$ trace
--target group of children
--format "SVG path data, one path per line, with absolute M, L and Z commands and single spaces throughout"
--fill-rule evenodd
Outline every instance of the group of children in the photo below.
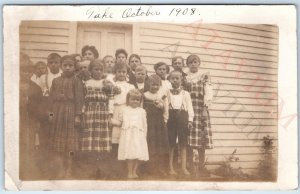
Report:
M 84 46 L 81 54 L 67 55 L 62 57 L 55 53 L 50 54 L 47 59 L 47 64 L 37 61 L 31 81 L 40 87 L 48 107 L 43 109 L 48 115 L 47 121 L 41 121 L 41 139 L 46 142 L 46 148 L 58 154 L 64 163 L 64 176 L 73 173 L 74 159 L 79 155 L 81 165 L 88 164 L 87 168 L 100 169 L 109 174 L 118 174 L 124 167 L 116 161 L 127 161 L 127 177 L 131 179 L 143 174 L 150 174 L 159 176 L 179 174 L 174 166 L 174 156 L 178 153 L 180 164 L 180 174 L 187 175 L 193 173 L 203 175 L 207 173 L 205 166 L 205 150 L 213 147 L 209 113 L 209 109 L 212 99 L 212 87 L 209 74 L 200 74 L 199 69 L 201 61 L 197 55 L 190 55 L 186 60 L 186 64 L 189 70 L 186 74 L 183 70 L 184 62 L 183 57 L 173 57 L 172 62 L 172 69 L 170 73 L 169 65 L 163 62 L 154 63 L 155 74 L 147 76 L 147 69 L 142 64 L 140 56 L 136 54 L 131 54 L 127 62 L 128 55 L 125 49 L 116 50 L 115 56 L 105 56 L 102 60 L 98 59 L 99 54 L 95 46 Z M 193 151 L 197 150 L 198 158 L 194 157 Z

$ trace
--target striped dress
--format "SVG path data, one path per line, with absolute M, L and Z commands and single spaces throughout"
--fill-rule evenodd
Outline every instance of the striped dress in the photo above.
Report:
M 103 91 L 103 80 L 97 80 L 91 79 L 86 82 L 86 94 L 85 98 L 84 119 L 84 127 L 81 136 L 81 150 L 84 152 L 99 152 L 97 153 L 106 152 L 110 152 L 112 148 L 112 132 L 109 128 L 108 121 L 109 123 L 109 98 Z
M 187 79 L 186 90 L 190 92 L 191 97 L 195 116 L 194 115 L 193 127 L 189 133 L 188 139 L 188 143 L 191 147 L 196 148 L 210 149 L 213 148 L 212 133 L 211 128 L 210 117 L 208 109 L 204 104 L 204 103 L 209 97 L 212 101 L 212 89 L 210 81 L 208 74 L 201 74 L 199 73 L 193 74 L 189 72 L 186 77 Z

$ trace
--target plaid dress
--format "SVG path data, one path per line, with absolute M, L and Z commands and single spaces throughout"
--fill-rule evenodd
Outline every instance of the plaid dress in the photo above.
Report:
M 78 129 L 75 128 L 75 115 L 81 115 L 82 111 L 83 101 L 83 86 L 82 81 L 75 76 L 62 74 L 61 76 L 53 80 L 50 92 L 50 97 L 52 104 L 51 108 L 53 113 L 53 124 L 50 130 L 49 144 L 50 148 L 54 151 L 60 152 L 64 152 L 79 151 L 79 138 Z
M 188 81 L 186 86 L 186 90 L 190 92 L 191 97 L 195 116 L 194 117 L 193 128 L 190 130 L 188 138 L 188 143 L 191 147 L 196 148 L 200 148 L 209 149 L 213 148 L 212 133 L 211 128 L 210 117 L 208 109 L 204 104 L 205 90 L 205 86 L 209 81 L 206 74 L 199 74 L 199 76 L 197 80 L 189 79 L 189 75 L 188 73 L 187 79 Z
M 112 132 L 109 128 L 108 121 L 109 123 L 109 111 L 108 107 L 109 103 L 109 98 L 103 91 L 103 80 L 95 80 L 91 79 L 86 82 L 86 90 L 84 116 L 84 128 L 82 133 L 81 144 L 81 150 L 87 152 L 110 152 L 112 148 Z

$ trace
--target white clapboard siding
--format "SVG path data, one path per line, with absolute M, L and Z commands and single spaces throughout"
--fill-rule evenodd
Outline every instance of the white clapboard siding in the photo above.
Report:
M 139 25 L 140 54 L 143 62 L 150 74 L 154 73 L 153 64 L 161 61 L 171 65 L 171 59 L 175 56 L 181 56 L 185 59 L 191 54 L 197 54 L 201 59 L 201 72 L 210 72 L 214 90 L 214 97 L 210 113 L 214 145 L 214 149 L 207 150 L 206 155 L 208 169 L 215 169 L 224 161 L 224 157 L 228 156 L 236 149 L 236 156 L 240 159 L 236 162 L 231 162 L 231 165 L 236 168 L 240 167 L 247 172 L 255 172 L 259 163 L 263 158 L 263 138 L 269 135 L 273 140 L 273 146 L 277 147 L 277 106 L 278 40 L 278 30 L 276 26 L 266 25 L 211 24 L 196 23 L 186 24 L 172 24 L 144 23 Z M 277 158 L 277 153 L 274 153 L 274 157 Z
M 46 62 L 47 56 L 51 53 L 55 52 L 61 55 L 69 54 L 70 34 L 70 22 L 54 21 L 23 21 L 20 26 L 20 51 L 25 53 L 29 55 L 29 56 L 33 62 L 42 61 Z

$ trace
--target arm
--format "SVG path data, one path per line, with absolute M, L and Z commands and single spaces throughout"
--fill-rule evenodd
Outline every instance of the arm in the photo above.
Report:
M 145 137 L 147 137 L 147 118 L 146 113 L 144 109 L 142 109 L 143 111 L 143 128 L 145 132 Z
M 194 112 L 192 104 L 192 101 L 189 93 L 187 91 L 185 96 L 187 97 L 185 97 L 188 114 L 189 118 L 189 122 L 193 122 L 194 116 Z
M 169 116 L 169 104 L 167 96 L 164 96 L 163 100 L 164 104 L 164 111 L 163 116 L 164 118 L 164 122 L 167 123 Z

